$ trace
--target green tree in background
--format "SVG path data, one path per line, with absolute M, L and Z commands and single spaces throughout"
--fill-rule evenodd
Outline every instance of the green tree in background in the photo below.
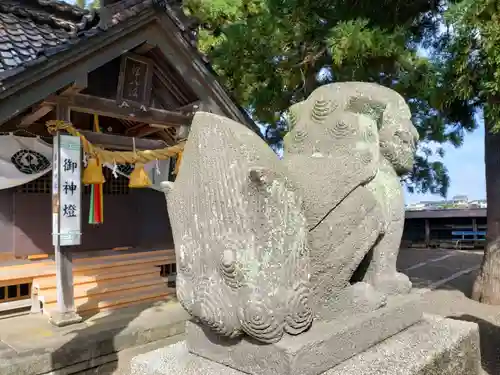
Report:
M 88 0 L 76 0 L 76 5 L 80 7 L 81 8 L 99 8 L 100 6 L 100 0 L 86 1 Z
M 458 100 L 465 101 L 483 113 L 485 128 L 485 159 L 487 202 L 487 244 L 481 268 L 473 289 L 473 298 L 479 301 L 492 304 L 500 304 L 500 135 L 498 131 L 500 127 L 500 3 L 496 0 L 463 0 L 449 8 L 446 14 L 448 32 L 442 36 L 437 47 L 439 61 L 442 63 L 442 73 L 451 90 L 447 97 L 448 101 Z
M 475 129 L 471 107 L 460 97 L 444 100 L 449 89 L 440 71 L 441 67 L 429 58 L 422 57 L 417 53 L 419 46 L 429 47 L 437 33 L 442 9 L 438 1 L 422 0 L 409 1 L 397 0 L 382 0 L 375 4 L 370 0 L 349 1 L 336 0 L 184 0 L 185 11 L 198 18 L 202 26 L 199 32 L 200 48 L 208 55 L 213 66 L 237 101 L 250 111 L 255 120 L 267 126 L 266 136 L 270 143 L 279 143 L 287 129 L 285 111 L 292 104 L 305 98 L 318 86 L 329 82 L 353 80 L 376 82 L 397 90 L 408 100 L 423 142 L 412 173 L 406 177 L 408 190 L 445 195 L 449 184 L 446 167 L 438 160 L 444 151 L 437 146 L 437 156 L 428 145 L 429 141 L 438 144 L 449 142 L 458 147 L 462 144 L 464 132 Z

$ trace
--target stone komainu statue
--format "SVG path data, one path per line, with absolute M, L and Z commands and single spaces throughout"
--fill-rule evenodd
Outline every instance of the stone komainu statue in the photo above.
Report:
M 309 328 L 313 318 L 312 311 L 308 304 L 309 286 L 309 257 L 307 245 L 307 233 L 301 197 L 289 179 L 283 164 L 265 142 L 245 126 L 223 117 L 207 113 L 200 112 L 195 115 L 184 151 L 182 165 L 175 183 L 164 183 L 176 250 L 177 262 L 177 294 L 181 304 L 198 321 L 224 336 L 235 337 L 244 333 L 264 343 L 276 342 L 286 333 L 295 335 Z
M 412 286 L 406 276 L 396 272 L 396 262 L 404 221 L 404 202 L 398 175 L 411 168 L 418 134 L 410 121 L 410 113 L 404 100 L 393 91 L 377 85 L 362 83 L 342 83 L 323 86 L 314 91 L 308 99 L 291 107 L 290 114 L 292 128 L 284 141 L 284 160 L 280 160 L 258 136 L 244 126 L 226 118 L 201 112 L 195 115 L 183 156 L 182 166 L 175 183 L 164 183 L 177 257 L 177 294 L 182 305 L 198 321 L 224 336 L 235 337 L 246 334 L 264 343 L 278 342 L 285 332 L 296 335 L 308 329 L 315 315 L 325 319 L 341 293 L 354 289 L 350 283 L 362 281 L 373 289 L 369 294 L 380 294 L 380 300 L 372 308 L 383 306 L 387 294 L 408 293 Z
M 311 270 L 312 306 L 328 307 L 338 293 L 355 281 L 365 281 L 383 295 L 408 293 L 412 287 L 408 277 L 396 271 L 396 264 L 404 223 L 404 199 L 399 176 L 412 168 L 418 134 L 411 121 L 411 113 L 403 98 L 395 91 L 376 84 L 356 82 L 348 82 L 325 85 L 315 90 L 308 99 L 291 107 L 289 112 L 292 129 L 284 139 L 284 159 L 290 175 L 303 194 L 309 233 Z

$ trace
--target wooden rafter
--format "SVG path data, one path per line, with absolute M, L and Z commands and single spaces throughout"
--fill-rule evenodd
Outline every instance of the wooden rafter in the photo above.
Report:
M 141 129 L 148 126 L 146 125 L 148 124 L 139 123 L 127 128 L 125 131 L 125 135 L 128 136 L 132 136 L 138 132 Z
M 132 135 L 135 137 L 142 138 L 159 132 L 162 129 L 155 128 L 148 125 L 145 126 L 137 131 L 135 135 Z
M 41 118 L 46 115 L 50 112 L 55 108 L 53 105 L 42 105 L 37 107 L 33 107 L 33 108 L 32 112 L 23 117 L 22 118 L 20 122 L 17 126 L 17 127 L 21 129 L 23 128 L 27 128 Z
M 97 97 L 89 95 L 77 94 L 73 95 L 63 96 L 68 99 L 69 106 L 73 111 L 110 117 L 151 124 L 159 124 L 168 127 L 175 127 L 190 124 L 192 117 L 192 113 L 188 114 L 149 107 L 142 110 L 129 107 L 118 106 L 114 100 Z M 51 96 L 45 100 L 44 105 L 56 105 L 62 96 Z
M 197 101 L 190 103 L 176 109 L 181 112 L 187 111 L 191 112 L 195 112 L 199 109 L 201 105 L 201 101 Z
M 169 145 L 169 146 L 177 144 L 177 142 L 175 138 L 167 131 L 163 129 L 157 133 L 155 134 Z
M 46 115 L 53 110 L 57 106 L 53 105 L 48 105 L 41 103 L 43 104 L 32 107 L 32 112 L 21 118 L 21 122 L 16 126 L 21 129 L 23 128 L 27 128 L 38 120 Z M 74 82 L 74 83 L 64 90 L 63 93 L 65 95 L 70 95 L 75 94 L 87 88 L 88 83 L 88 79 L 87 74 L 81 74 Z

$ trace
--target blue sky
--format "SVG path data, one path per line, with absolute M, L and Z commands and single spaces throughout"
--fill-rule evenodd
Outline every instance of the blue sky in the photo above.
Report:
M 457 195 L 466 195 L 471 199 L 485 199 L 486 195 L 485 180 L 484 151 L 484 123 L 481 121 L 477 130 L 471 133 L 465 135 L 464 142 L 462 146 L 458 148 L 448 145 L 444 146 L 446 153 L 442 160 L 448 170 L 451 182 L 448 192 L 448 198 Z M 429 194 L 424 195 L 416 194 L 405 193 L 407 203 L 414 203 L 423 200 L 441 200 L 440 196 Z
M 450 198 L 456 195 L 467 195 L 471 200 L 476 199 L 485 199 L 486 195 L 484 153 L 484 123 L 482 117 L 477 115 L 476 120 L 478 124 L 478 128 L 471 133 L 465 134 L 463 145 L 458 148 L 448 145 L 444 145 L 445 155 L 441 160 L 447 168 L 450 179 L 450 185 L 447 196 Z M 423 200 L 430 201 L 443 199 L 439 195 L 425 194 L 411 194 L 406 191 L 405 194 L 406 203 L 415 203 Z M 419 49 L 419 54 L 429 58 L 429 51 L 424 49 Z M 440 29 L 441 34 L 449 31 L 441 24 Z

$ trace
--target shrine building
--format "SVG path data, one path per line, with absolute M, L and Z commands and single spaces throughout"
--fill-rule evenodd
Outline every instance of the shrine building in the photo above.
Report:
M 161 150 L 177 144 L 187 137 L 193 114 L 199 110 L 220 114 L 258 130 L 245 111 L 234 102 L 218 81 L 207 60 L 196 48 L 196 23 L 182 12 L 180 4 L 166 0 L 142 0 L 102 1 L 102 9 L 89 11 L 55 0 L 9 0 L 0 2 L 0 235 L 0 312 L 31 308 L 32 312 L 48 315 L 65 313 L 64 308 L 73 308 L 82 316 L 104 310 L 164 299 L 176 291 L 168 282 L 175 273 L 175 255 L 165 198 L 159 187 L 160 180 L 173 179 L 178 157 L 147 164 L 144 171 L 152 181 L 149 187 L 130 188 L 134 164 L 117 165 L 111 162 L 101 166 L 106 182 L 94 190 L 94 185 L 64 184 L 62 192 L 82 195 L 80 203 L 63 207 L 60 215 L 81 218 L 81 244 L 60 247 L 56 263 L 52 217 L 55 209 L 59 210 L 59 200 L 54 201 L 52 175 L 54 134 L 50 133 L 46 123 L 52 119 L 69 122 L 93 146 L 112 151 Z M 58 280 L 73 280 L 73 286 L 64 284 L 61 291 L 56 286 Z M 86 168 L 69 162 L 62 168 Z M 62 129 L 58 129 L 61 135 L 68 134 Z

